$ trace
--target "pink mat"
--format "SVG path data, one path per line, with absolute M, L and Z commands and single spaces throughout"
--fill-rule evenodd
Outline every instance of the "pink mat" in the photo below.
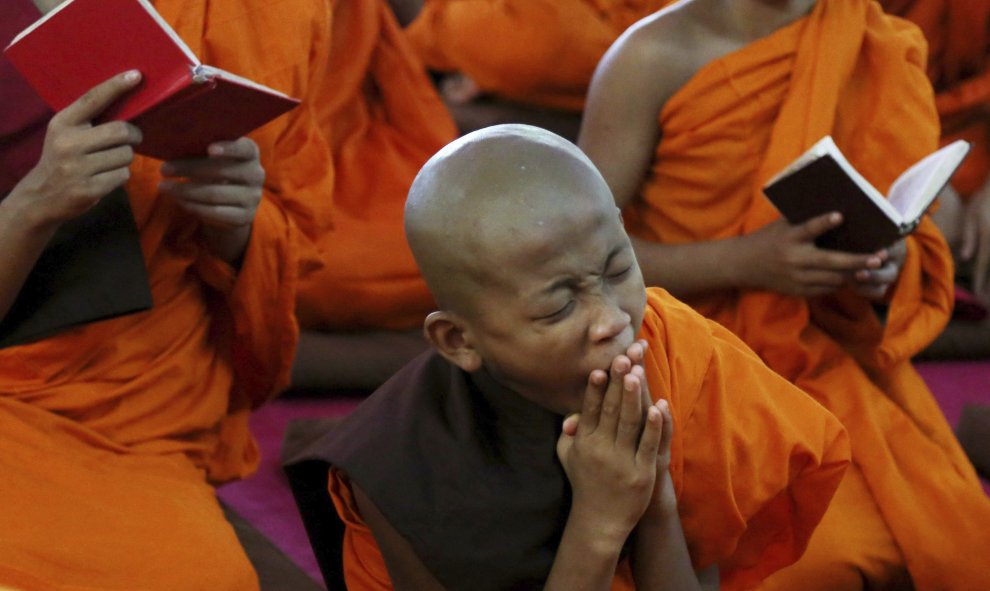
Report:
M 220 489 L 219 497 L 269 538 L 316 580 L 322 584 L 322 579 L 285 477 L 279 465 L 279 451 L 285 427 L 289 421 L 296 418 L 341 416 L 353 409 L 360 400 L 352 398 L 304 399 L 293 398 L 276 401 L 259 410 L 252 418 L 251 426 L 262 450 L 262 462 L 257 473 L 247 480 L 227 485 Z M 990 404 L 990 362 L 927 362 L 918 366 L 920 372 L 935 394 L 951 425 L 955 425 L 964 404 L 971 402 Z M 990 495 L 990 484 L 985 483 L 985 488 Z

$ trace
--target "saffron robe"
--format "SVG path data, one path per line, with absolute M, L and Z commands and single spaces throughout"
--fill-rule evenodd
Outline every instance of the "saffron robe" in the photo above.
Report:
M 570 488 L 555 451 L 563 419 L 495 383 L 484 370 L 470 376 L 432 351 L 412 362 L 307 451 L 289 463 L 309 472 L 312 487 L 327 487 L 328 463 L 358 483 L 440 583 L 450 589 L 541 588 L 550 570 L 569 510 Z M 670 472 L 678 499 L 679 513 L 693 561 L 698 569 L 718 563 L 723 589 L 746 588 L 799 557 L 841 478 L 849 453 L 845 432 L 832 415 L 766 367 L 741 341 L 722 327 L 706 320 L 662 290 L 650 289 L 640 337 L 650 342 L 644 366 L 652 395 L 669 400 L 674 422 Z M 349 590 L 390 590 L 391 584 L 374 536 L 360 518 L 346 481 L 332 474 L 328 489 L 344 525 L 343 568 Z M 620 563 L 614 589 L 633 588 L 628 561 Z M 322 474 L 311 466 L 322 462 Z
M 304 252 L 299 231 L 286 217 L 283 207 L 305 208 L 320 193 L 330 152 L 308 107 L 300 107 L 251 134 L 260 148 L 268 179 L 239 272 L 210 254 L 198 234 L 198 222 L 156 191 L 160 162 L 136 157 L 126 187 L 138 224 L 155 306 L 150 311 L 79 327 L 31 344 L 0 349 L 0 572 L 0 585 L 18 588 L 175 590 L 204 588 L 242 591 L 258 588 L 255 575 L 216 500 L 212 484 L 249 475 L 258 463 L 258 450 L 248 431 L 248 413 L 286 386 L 298 331 L 293 315 L 296 280 Z M 321 1 L 286 0 L 276 10 L 260 0 L 231 3 L 200 0 L 157 0 L 154 6 L 200 58 L 292 95 L 306 97 L 309 78 L 315 72 L 310 50 L 329 42 L 329 20 Z
M 990 0 L 881 0 L 885 10 L 914 22 L 921 28 L 929 45 L 928 74 L 936 91 L 936 103 L 942 125 L 942 144 L 958 139 L 964 139 L 974 144 L 971 152 L 951 181 L 964 199 L 990 180 L 990 79 Z
M 387 0 L 333 1 L 333 41 L 328 72 L 319 85 L 314 103 L 322 129 L 331 141 L 336 175 L 332 198 L 332 226 L 315 235 L 324 266 L 300 283 L 297 314 L 303 327 L 323 330 L 390 329 L 416 329 L 435 306 L 406 241 L 403 226 L 403 209 L 411 182 L 427 159 L 457 136 L 456 126 L 402 33 Z M 328 204 L 330 194 L 319 197 Z
M 638 238 L 667 243 L 689 243 L 749 234 L 780 217 L 760 189 L 765 182 L 825 134 L 831 134 L 854 166 L 882 192 L 902 170 L 937 147 L 938 123 L 931 87 L 924 72 L 925 44 L 919 30 L 905 21 L 884 15 L 877 4 L 861 0 L 819 0 L 810 15 L 740 50 L 707 64 L 664 105 L 658 121 L 663 134 L 640 196 L 624 209 L 628 230 Z M 880 321 L 869 302 L 848 291 L 809 300 L 760 291 L 727 290 L 689 299 L 688 303 L 740 336 L 768 365 L 830 409 L 850 431 L 855 469 L 847 472 L 847 480 L 861 477 L 905 559 L 917 589 L 965 589 L 982 587 L 990 570 L 990 556 L 983 549 L 990 546 L 990 503 L 930 391 L 910 364 L 910 358 L 930 342 L 947 323 L 952 303 L 952 258 L 941 235 L 928 217 L 906 241 L 907 255 L 897 283 L 892 286 L 885 323 Z M 844 524 L 850 534 L 862 525 L 850 517 Z M 833 504 L 826 521 L 834 510 L 842 518 L 842 505 Z
M 426 0 L 419 15 L 408 27 L 407 32 L 421 58 L 430 69 L 446 72 L 461 72 L 475 81 L 482 90 L 521 103 L 580 112 L 594 71 L 604 53 L 629 25 L 661 8 L 673 0 L 583 0 L 572 2 L 545 0 Z

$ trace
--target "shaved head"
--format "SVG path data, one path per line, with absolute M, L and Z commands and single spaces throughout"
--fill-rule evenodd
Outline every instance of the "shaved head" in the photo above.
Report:
M 426 281 L 442 308 L 469 313 L 471 297 L 477 290 L 498 287 L 500 277 L 511 257 L 547 257 L 555 255 L 547 247 L 526 249 L 530 239 L 568 222 L 569 212 L 591 208 L 614 214 L 615 206 L 606 183 L 589 159 L 572 143 L 546 130 L 526 125 L 500 125 L 483 129 L 459 138 L 441 150 L 425 164 L 412 184 L 405 208 L 405 229 L 412 251 Z

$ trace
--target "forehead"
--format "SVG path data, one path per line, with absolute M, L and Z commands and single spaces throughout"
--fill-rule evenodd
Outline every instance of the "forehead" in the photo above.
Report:
M 572 203 L 542 210 L 534 208 L 507 222 L 502 240 L 487 240 L 486 258 L 497 282 L 517 292 L 527 292 L 539 288 L 542 283 L 564 274 L 600 273 L 607 258 L 617 249 L 628 244 L 628 239 L 622 226 L 617 208 L 606 202 L 578 199 Z

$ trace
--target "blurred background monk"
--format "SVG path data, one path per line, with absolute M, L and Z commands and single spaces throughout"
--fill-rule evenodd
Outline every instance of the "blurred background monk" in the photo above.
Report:
M 409 46 L 387 1 L 328 0 L 333 16 L 333 31 L 327 76 L 323 77 L 314 102 L 320 125 L 331 143 L 335 178 L 332 199 L 331 228 L 316 234 L 324 267 L 300 282 L 297 311 L 303 330 L 292 379 L 294 388 L 374 388 L 427 346 L 420 332 L 424 318 L 435 305 L 411 255 L 402 226 L 402 213 L 409 186 L 423 162 L 457 135 L 456 127 L 421 64 Z M 330 194 L 319 198 L 329 204 Z
M 586 92 L 596 65 L 610 45 L 630 24 L 660 8 L 672 0 L 579 0 L 568 2 L 548 0 L 424 0 L 420 11 L 406 31 L 428 69 L 445 74 L 441 82 L 442 93 L 463 132 L 498 123 L 519 122 L 539 125 L 571 138 L 575 138 Z M 412 13 L 414 0 L 406 0 L 406 14 Z
M 773 368 L 833 411 L 850 432 L 854 461 L 801 561 L 768 579 L 766 589 L 828 589 L 894 588 L 912 583 L 917 589 L 968 589 L 986 586 L 990 557 L 982 550 L 990 544 L 990 502 L 929 390 L 909 362 L 946 325 L 953 303 L 951 251 L 932 220 L 926 218 L 911 236 L 879 252 L 862 255 L 817 249 L 813 239 L 841 222 L 841 216 L 827 214 L 793 227 L 785 222 L 762 193 L 764 183 L 825 135 L 831 135 L 857 170 L 884 193 L 899 172 L 938 147 L 938 114 L 925 70 L 925 41 L 916 26 L 883 14 L 878 4 L 862 0 L 696 0 L 677 4 L 632 26 L 603 59 L 590 90 L 579 142 L 606 177 L 623 212 L 648 284 L 664 286 L 740 336 Z
M 932 345 L 922 353 L 929 357 L 990 358 L 990 323 L 986 311 L 990 304 L 990 0 L 881 0 L 885 10 L 908 19 L 919 26 L 929 43 L 928 75 L 936 91 L 936 103 L 942 126 L 942 144 L 961 138 L 973 143 L 971 153 L 941 197 L 942 205 L 934 217 L 953 249 L 957 264 L 957 312 L 947 328 Z M 984 476 L 990 477 L 990 406 L 969 405 L 963 408 L 957 432 L 960 441 L 973 463 Z M 980 303 L 976 307 L 970 301 L 970 291 Z
M 933 218 L 939 225 L 953 250 L 957 265 L 957 288 L 956 307 L 952 322 L 938 339 L 922 353 L 927 358 L 990 358 L 990 322 L 987 311 L 990 306 L 990 0 L 882 0 L 885 11 L 909 19 L 920 27 L 929 44 L 928 75 L 936 91 L 936 104 L 942 124 L 942 144 L 961 138 L 973 143 L 973 150 L 941 197 L 942 205 Z
M 248 431 L 248 413 L 287 385 L 298 330 L 294 319 L 295 287 L 303 251 L 301 236 L 282 208 L 303 212 L 331 191 L 329 150 L 311 112 L 303 105 L 245 138 L 212 144 L 208 156 L 165 163 L 133 155 L 141 132 L 124 122 L 92 123 L 108 105 L 140 83 L 139 73 L 119 74 L 61 112 L 52 114 L 5 59 L 0 61 L 0 165 L 3 169 L 0 210 L 0 317 L 5 317 L 49 239 L 61 225 L 91 208 L 113 190 L 125 189 L 134 213 L 154 304 L 148 311 L 73 328 L 35 342 L 0 349 L 0 587 L 20 589 L 211 589 L 237 591 L 258 589 L 257 578 L 217 501 L 213 484 L 249 475 L 258 464 L 258 451 Z M 202 60 L 295 96 L 307 97 L 309 79 L 325 70 L 317 56 L 328 54 L 329 16 L 322 1 L 290 0 L 278 3 L 276 10 L 259 1 L 156 0 L 153 5 Z M 0 8 L 3 44 L 58 3 L 53 0 L 5 0 Z

